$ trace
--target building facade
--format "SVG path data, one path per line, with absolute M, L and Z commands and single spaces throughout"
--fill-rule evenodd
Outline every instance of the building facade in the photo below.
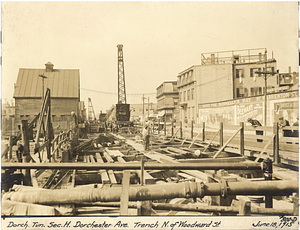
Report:
M 177 86 L 177 81 L 166 81 L 157 87 L 156 91 L 157 105 L 158 117 L 167 121 L 167 122 L 171 122 L 173 120 L 177 120 L 179 116 L 179 94 Z
M 9 101 L 4 101 L 3 105 L 2 103 L 1 118 L 2 118 L 1 129 L 2 137 L 7 137 L 11 135 L 14 135 L 14 131 L 15 115 L 15 106 L 13 102 L 14 101 L 8 102 Z
M 267 53 L 267 49 L 262 49 L 254 49 L 238 50 L 222 52 L 206 53 L 201 53 L 201 65 L 195 65 L 179 73 L 177 77 L 177 85 L 179 93 L 180 113 L 180 121 L 189 123 L 192 119 L 198 124 L 206 120 L 208 111 L 203 111 L 208 105 L 219 107 L 218 112 L 218 116 L 224 116 L 224 120 L 231 120 L 231 123 L 235 123 L 240 120 L 241 116 L 236 113 L 226 113 L 222 106 L 215 106 L 219 103 L 224 104 L 237 103 L 241 105 L 237 99 L 255 97 L 262 98 L 267 91 L 267 94 L 284 92 L 288 90 L 291 91 L 291 87 L 298 81 L 298 73 L 288 73 L 280 74 L 277 68 L 277 61 L 273 58 L 268 58 Z M 268 125 L 270 125 L 274 119 L 272 111 L 273 105 L 257 99 L 257 105 L 251 105 L 258 109 L 258 117 L 252 117 L 259 119 L 263 125 L 265 114 L 264 108 L 268 108 L 267 114 L 268 116 Z M 243 111 L 249 109 L 243 103 L 242 108 L 237 108 L 237 111 Z M 211 118 L 211 120 L 221 120 L 218 118 Z M 205 117 L 202 113 L 206 113 Z
M 46 68 L 44 69 L 33 69 L 21 68 L 19 71 L 17 81 L 15 85 L 14 95 L 15 103 L 15 130 L 18 131 L 18 127 L 21 123 L 21 120 L 28 120 L 29 122 L 40 112 L 42 103 L 42 96 L 48 87 L 50 89 L 51 107 L 52 123 L 54 130 L 66 130 L 70 128 L 74 125 L 74 118 L 70 115 L 73 110 L 77 116 L 79 116 L 80 88 L 80 78 L 78 69 L 53 69 L 54 65 L 49 62 L 45 64 Z

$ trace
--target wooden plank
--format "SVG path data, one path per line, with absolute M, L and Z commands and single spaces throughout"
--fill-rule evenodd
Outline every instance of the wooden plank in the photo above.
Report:
M 110 179 L 111 184 L 117 184 L 117 181 L 114 173 L 113 170 L 108 170 L 108 175 Z
M 190 153 L 190 152 L 179 148 L 169 147 L 167 149 L 177 153 L 180 154 L 185 155 Z
M 114 161 L 111 157 L 106 151 L 106 149 L 103 153 L 104 156 L 107 161 L 107 162 L 111 163 L 115 162 Z
M 106 184 L 110 183 L 110 180 L 108 175 L 106 171 L 107 170 L 101 169 L 103 170 L 99 170 L 101 176 L 102 184 Z M 105 163 L 104 162 L 100 154 L 101 153 L 96 153 L 95 156 L 97 160 L 97 162 L 101 163 Z
M 31 180 L 32 185 L 34 188 L 38 188 L 39 187 L 38 184 L 36 176 L 36 169 L 32 169 L 30 170 Z
M 120 201 L 120 215 L 128 215 L 128 209 L 129 195 L 129 191 L 130 175 L 130 171 L 128 170 L 124 170 L 123 172 L 122 185 Z

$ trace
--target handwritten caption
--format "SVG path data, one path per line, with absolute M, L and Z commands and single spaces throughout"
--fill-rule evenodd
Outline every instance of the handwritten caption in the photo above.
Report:
M 82 229 L 90 229 L 94 228 L 107 229 L 111 228 L 112 229 L 125 228 L 148 229 L 168 229 L 172 230 L 178 228 L 198 228 L 221 227 L 221 221 L 210 221 L 206 222 L 192 221 L 163 221 L 161 222 L 157 221 L 150 223 L 145 223 L 140 221 L 136 221 L 132 223 L 122 222 L 124 221 L 118 221 L 115 223 L 110 223 L 105 221 L 101 222 L 94 221 L 90 222 L 78 221 L 66 221 L 63 223 L 59 223 L 52 221 L 46 224 L 35 221 L 31 223 L 27 221 L 23 223 L 16 223 L 13 221 L 9 221 L 7 228 L 11 228 L 38 229 L 44 228 L 53 229 L 61 228 Z
M 279 221 L 266 222 L 260 221 L 257 222 L 252 224 L 252 226 L 256 228 L 260 228 L 263 229 L 267 227 L 268 228 L 291 228 L 296 224 L 300 225 L 298 221 L 297 223 L 298 217 L 291 217 L 283 216 L 279 216 Z

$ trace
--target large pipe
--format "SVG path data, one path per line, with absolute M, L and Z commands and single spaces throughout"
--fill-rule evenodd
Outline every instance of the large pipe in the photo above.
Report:
M 267 195 L 289 195 L 294 192 L 298 192 L 298 181 L 294 180 L 290 180 L 286 181 L 274 181 L 252 182 L 244 182 L 210 183 L 205 184 L 197 182 L 173 183 L 139 186 L 130 186 L 128 192 L 130 201 L 154 200 L 178 198 L 202 198 L 207 195 Z M 120 201 L 121 191 L 122 188 L 119 186 L 103 185 L 99 188 L 68 189 L 68 191 L 64 190 L 42 190 L 22 192 L 10 192 L 3 195 L 4 200 L 8 199 L 15 201 L 38 204 L 68 204 L 72 203 L 79 204 L 83 202 L 111 202 Z
M 239 213 L 239 207 L 229 206 L 209 206 L 205 204 L 181 204 L 159 203 L 152 203 L 152 208 L 155 210 L 162 210 L 183 211 L 187 211 L 208 212 L 212 212 L 233 213 Z M 282 209 L 264 208 L 260 208 L 251 206 L 251 213 L 254 214 L 263 214 L 270 215 L 268 214 L 279 215 L 293 215 L 293 209 Z M 100 202 L 90 203 L 86 202 L 81 204 L 75 205 L 78 207 L 88 207 L 92 206 L 107 207 L 115 207 L 119 208 L 120 206 L 120 202 Z M 137 203 L 135 202 L 129 202 L 128 205 L 129 208 L 137 208 Z
M 81 170 L 79 169 L 97 170 L 101 169 L 124 170 L 137 170 L 141 168 L 140 163 L 128 163 L 74 163 L 1 163 L 2 169 L 14 168 L 17 169 L 28 169 L 26 168 L 35 169 L 74 169 Z M 144 170 L 164 170 L 168 169 L 173 170 L 217 170 L 221 169 L 228 170 L 264 170 L 264 164 L 262 163 L 251 162 L 247 163 L 242 162 L 236 163 L 210 163 L 206 162 L 196 163 L 166 163 L 162 164 L 160 163 L 156 163 L 146 162 L 144 166 Z

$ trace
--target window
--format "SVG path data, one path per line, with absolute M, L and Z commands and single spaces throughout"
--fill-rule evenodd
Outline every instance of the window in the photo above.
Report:
M 187 93 L 187 101 L 191 100 L 190 99 L 190 90 L 188 90 Z
M 247 88 L 238 88 L 237 87 L 236 92 L 237 97 L 247 97 L 248 96 L 248 92 Z
M 254 77 L 255 72 L 255 68 L 250 68 L 250 77 Z
M 191 91 L 191 100 L 194 100 L 194 88 L 192 88 Z
M 186 101 L 186 91 L 184 91 L 183 97 L 183 101 Z
M 255 75 L 259 77 L 262 75 L 260 74 L 256 74 L 256 72 L 261 72 L 261 68 L 250 68 L 250 77 L 254 77 Z
M 263 95 L 262 94 L 262 88 L 260 87 L 254 87 L 250 89 L 251 96 Z
M 244 75 L 244 69 L 236 69 L 236 78 L 238 78 L 242 77 L 243 79 Z
M 178 103 L 178 99 L 174 99 L 174 105 L 175 107 Z
M 182 97 L 183 95 L 182 94 L 184 93 L 180 92 L 179 102 L 180 100 L 180 102 L 183 101 Z

